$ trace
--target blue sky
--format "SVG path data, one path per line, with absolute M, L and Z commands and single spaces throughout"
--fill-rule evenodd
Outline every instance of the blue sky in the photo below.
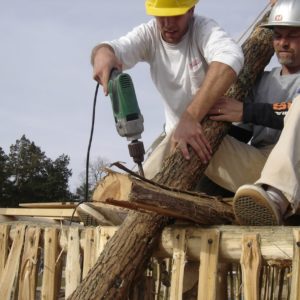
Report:
M 48 157 L 54 159 L 64 153 L 71 157 L 70 168 L 74 171 L 70 183 L 72 191 L 80 182 L 79 175 L 84 169 L 91 122 L 92 104 L 96 83 L 92 79 L 92 69 L 89 61 L 91 49 L 99 42 L 116 38 L 124 34 L 140 23 L 149 21 L 150 17 L 145 14 L 144 1 L 140 0 L 121 1 L 113 0 L 108 1 L 98 0 L 81 1 L 77 0 L 0 0 L 0 34 L 1 38 L 0 57 L 0 134 L 0 145 L 7 154 L 11 145 L 24 134 L 44 151 Z M 242 34 L 268 4 L 268 0 L 201 0 L 196 7 L 196 13 L 212 17 L 231 35 L 236 39 Z M 91 152 L 92 160 L 99 156 L 111 161 L 125 161 L 130 168 L 132 163 L 127 150 L 127 141 L 116 134 L 109 98 L 103 96 L 102 90 L 99 90 L 94 137 Z M 145 119 L 145 130 L 142 137 L 146 148 L 150 145 L 152 140 L 161 132 L 164 121 L 162 106 L 159 95 L 152 84 L 146 64 L 141 64 L 129 71 L 133 80 L 140 107 Z

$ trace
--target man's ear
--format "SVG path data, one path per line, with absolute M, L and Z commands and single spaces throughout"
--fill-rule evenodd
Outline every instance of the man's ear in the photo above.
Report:
M 188 11 L 191 16 L 195 13 L 194 12 L 195 6 L 193 6 L 193 7 L 188 10 L 190 11 Z

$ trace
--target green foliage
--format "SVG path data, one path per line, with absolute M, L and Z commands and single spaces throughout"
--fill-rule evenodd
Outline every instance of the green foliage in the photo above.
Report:
M 0 174 L 0 206 L 16 206 L 20 203 L 25 202 L 40 202 L 63 201 L 69 200 L 73 197 L 68 188 L 68 181 L 72 173 L 68 168 L 70 160 L 68 156 L 63 154 L 53 161 L 46 157 L 45 153 L 37 146 L 23 135 L 20 140 L 17 140 L 15 144 L 10 147 L 10 152 L 7 157 L 1 147 L 0 156 L 0 165 L 1 169 Z

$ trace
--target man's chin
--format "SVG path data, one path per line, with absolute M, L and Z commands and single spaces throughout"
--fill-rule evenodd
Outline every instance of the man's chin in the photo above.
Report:
M 278 57 L 278 60 L 280 64 L 288 67 L 293 65 L 293 60 L 291 58 L 285 57 Z

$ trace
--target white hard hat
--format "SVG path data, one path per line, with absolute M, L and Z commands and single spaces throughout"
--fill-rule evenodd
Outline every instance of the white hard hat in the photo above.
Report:
M 262 24 L 261 26 L 266 27 L 283 26 L 300 27 L 300 0 L 277 0 L 276 4 L 274 5 L 272 9 L 267 23 Z

